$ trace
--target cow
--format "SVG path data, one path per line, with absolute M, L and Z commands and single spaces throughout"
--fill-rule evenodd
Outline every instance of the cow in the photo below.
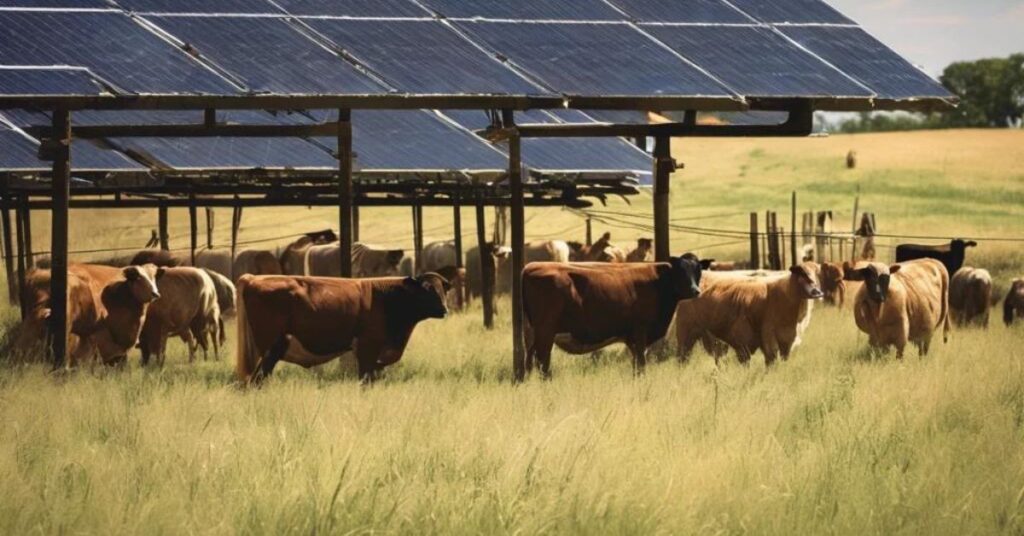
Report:
M 485 266 L 481 264 L 480 250 L 478 246 L 472 246 L 466 253 L 466 302 L 468 303 L 474 299 L 483 295 L 483 270 Z M 510 268 L 503 267 L 510 262 L 511 248 L 488 242 L 484 245 L 485 251 L 489 253 L 486 267 L 491 275 L 496 278 L 499 270 L 510 272 Z M 494 289 L 497 290 L 497 282 Z
M 823 299 L 824 303 L 842 308 L 846 300 L 847 286 L 845 279 L 845 270 L 843 265 L 835 262 L 823 262 L 820 266 L 820 279 L 821 289 L 824 295 Z
M 569 260 L 573 262 L 594 262 L 621 263 L 626 261 L 626 254 L 619 247 L 615 246 L 610 243 L 610 232 L 605 232 L 599 239 L 589 246 L 584 245 L 578 242 L 567 242 L 570 249 L 570 256 Z
M 952 321 L 959 327 L 975 324 L 987 328 L 989 323 L 989 311 L 992 303 L 993 283 L 990 273 L 986 270 L 965 266 L 956 272 L 950 280 L 949 287 L 949 310 Z
M 400 360 L 416 325 L 427 318 L 444 318 L 447 314 L 444 298 L 450 286 L 444 278 L 434 273 L 427 273 L 414 277 L 350 279 L 295 276 L 243 276 L 238 283 L 238 332 L 236 372 L 241 382 L 258 383 L 271 374 L 278 361 L 290 362 L 307 368 L 323 364 L 349 351 L 355 351 L 361 381 L 372 382 L 383 368 Z
M 550 378 L 550 358 L 553 344 L 571 354 L 585 354 L 618 342 L 625 343 L 632 354 L 634 371 L 637 375 L 645 369 L 647 347 L 665 336 L 678 301 L 698 297 L 702 270 L 709 264 L 689 253 L 662 263 L 634 263 L 624 264 L 535 262 L 526 266 L 522 274 L 527 350 L 525 371 L 516 371 L 517 375 L 531 372 L 535 357 L 543 377 Z
M 947 343 L 950 326 L 949 309 L 949 277 L 942 263 L 933 259 L 919 259 L 889 266 L 874 261 L 863 267 L 846 271 L 846 279 L 865 283 L 855 296 L 854 311 L 855 320 L 859 329 L 868 335 L 870 347 L 877 350 L 883 350 L 895 345 L 897 358 L 902 358 L 908 341 L 917 347 L 920 356 L 927 355 L 934 332 L 941 326 L 943 330 L 943 341 Z
M 279 251 L 278 257 L 281 273 L 287 275 L 304 275 L 306 252 L 311 246 L 329 244 L 338 241 L 338 237 L 333 231 L 329 230 L 306 233 L 298 238 L 283 249 Z
M 636 262 L 652 262 L 654 259 L 653 244 L 653 240 L 649 238 L 639 238 L 637 241 L 637 247 L 626 255 L 625 262 L 633 263 Z
M 123 363 L 128 351 L 136 345 L 150 304 L 161 296 L 154 280 L 157 269 L 156 265 L 130 266 L 122 268 L 85 264 L 71 264 L 68 269 L 68 326 L 69 330 L 67 367 L 73 368 L 83 359 L 96 354 L 108 365 Z M 28 276 L 26 285 L 28 314 L 22 325 L 19 345 L 32 340 L 44 339 L 52 310 L 50 300 L 51 270 L 35 270 Z
M 399 275 L 399 266 L 404 255 L 404 251 L 400 249 L 389 249 L 378 246 L 356 242 L 352 245 L 351 254 L 352 278 L 364 278 L 394 276 Z M 340 244 L 334 243 L 322 245 L 314 245 L 308 248 L 305 253 L 304 275 L 328 277 L 341 277 L 341 267 Z
M 919 259 L 929 258 L 939 260 L 944 266 L 948 274 L 955 274 L 964 264 L 966 247 L 977 247 L 976 241 L 966 241 L 962 239 L 954 239 L 949 244 L 936 246 L 912 244 L 901 244 L 896 247 L 896 262 L 899 263 Z
M 1024 319 L 1024 278 L 1018 278 L 1013 281 L 1010 288 L 1004 300 L 1004 310 L 1003 319 L 1006 326 L 1011 326 L 1016 318 Z
M 571 249 L 568 243 L 560 240 L 546 240 L 540 241 L 528 242 L 524 244 L 524 265 L 534 262 L 570 262 Z M 511 292 L 512 277 L 511 248 L 507 257 L 498 259 L 497 270 L 496 294 L 507 294 Z
M 207 272 L 191 267 L 160 267 L 156 273 L 156 283 L 162 298 L 151 306 L 143 326 L 139 346 L 142 354 L 141 363 L 146 366 L 154 354 L 159 364 L 163 365 L 166 354 L 166 343 L 169 336 L 179 336 L 187 343 L 190 363 L 194 361 L 196 346 L 202 346 L 206 358 L 208 349 L 206 343 L 208 337 L 213 340 L 215 354 L 219 340 L 220 314 L 215 285 Z
M 280 274 L 282 270 L 277 257 L 271 252 L 267 250 L 249 249 L 238 251 L 232 262 L 230 249 L 214 249 L 197 251 L 195 267 L 210 270 L 233 280 L 245 274 L 264 275 Z
M 167 250 L 159 249 L 143 249 L 135 254 L 128 263 L 130 265 L 139 265 L 152 264 L 161 267 L 171 267 L 186 266 L 190 264 L 187 260 Z
M 445 241 L 433 242 L 424 246 L 420 257 L 419 272 L 433 272 L 438 273 L 448 280 L 451 285 L 452 289 L 447 298 L 449 308 L 461 312 L 465 303 L 465 268 L 456 268 L 458 259 L 454 241 Z M 400 268 L 400 275 L 410 276 L 416 274 L 406 271 L 404 258 L 403 264 Z
M 740 363 L 748 363 L 753 353 L 761 350 L 767 366 L 772 366 L 780 355 L 786 361 L 794 348 L 799 345 L 802 335 L 809 323 L 814 301 L 823 297 L 818 277 L 818 266 L 813 263 L 804 263 L 790 268 L 789 272 L 745 276 L 734 273 L 708 273 L 702 282 L 700 298 L 680 302 L 676 310 L 676 334 L 680 361 L 686 361 L 698 340 L 717 361 L 726 353 L 726 346 L 736 351 Z
M 226 277 L 218 273 L 211 270 L 203 269 L 210 278 L 215 288 L 220 315 L 218 322 L 218 327 L 217 334 L 219 341 L 219 346 L 223 346 L 226 341 L 226 331 L 224 325 L 224 317 L 233 315 L 235 311 L 236 299 L 236 289 L 234 284 Z M 198 339 L 201 332 L 193 331 L 193 336 Z
M 454 239 L 450 241 L 445 241 L 431 242 L 423 247 L 419 259 L 419 267 L 420 271 L 425 272 L 435 271 L 440 268 L 447 266 L 458 266 Z

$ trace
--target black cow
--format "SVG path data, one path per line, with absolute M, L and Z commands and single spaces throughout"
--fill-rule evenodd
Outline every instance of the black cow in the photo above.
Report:
M 913 244 L 901 244 L 896 247 L 896 263 L 926 258 L 935 259 L 943 263 L 949 274 L 954 274 L 963 266 L 965 258 L 965 251 L 967 247 L 974 247 L 978 244 L 973 241 L 966 241 L 962 239 L 956 239 L 945 245 L 934 246 Z

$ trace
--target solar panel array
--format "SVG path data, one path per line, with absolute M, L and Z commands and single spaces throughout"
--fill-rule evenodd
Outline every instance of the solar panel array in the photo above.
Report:
M 940 85 L 820 0 L 346 0 L 0 0 L 0 73 L 0 94 L 232 94 L 251 93 L 360 95 L 369 94 L 433 94 L 697 97 L 734 101 L 755 98 L 819 98 L 899 100 L 947 99 L 951 96 Z M 473 170 L 503 167 L 501 148 L 487 145 L 469 132 L 474 122 L 467 113 L 399 112 L 356 113 L 356 160 L 358 169 L 406 170 L 415 169 Z M 115 140 L 115 144 L 171 167 L 333 167 L 330 140 L 136 140 Z M 536 170 L 626 170 L 650 168 L 647 157 L 623 140 L 567 140 L 526 143 L 523 162 Z M 77 113 L 74 122 L 160 122 L 171 114 Z M 524 115 L 542 121 L 593 121 L 588 115 Z M 312 110 L 303 121 L 326 115 Z M 0 154 L 0 169 L 8 164 Z

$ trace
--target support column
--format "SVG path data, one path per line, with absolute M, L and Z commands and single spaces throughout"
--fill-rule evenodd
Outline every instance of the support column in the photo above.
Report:
M 190 195 L 188 208 L 189 212 L 190 226 L 190 257 L 192 266 L 196 266 L 196 254 L 198 235 L 198 228 L 196 199 L 194 195 Z
M 360 240 L 360 206 L 353 201 L 352 215 L 353 243 L 358 243 Z
M 459 196 L 457 194 L 452 198 L 453 206 L 453 223 L 454 243 L 456 258 L 456 268 L 464 268 L 463 253 L 462 233 L 461 214 L 461 208 Z
M 52 117 L 54 156 L 52 173 L 51 276 L 51 310 L 50 325 L 51 347 L 54 369 L 60 369 L 66 363 L 68 326 L 67 311 L 68 289 L 68 238 L 71 158 L 71 113 L 66 110 L 54 110 Z
M 509 182 L 511 198 L 510 216 L 512 260 L 511 268 L 512 280 L 512 304 L 511 309 L 513 333 L 513 372 L 515 381 L 521 381 L 525 378 L 526 368 L 526 352 L 524 335 L 522 273 L 524 266 L 525 221 L 524 212 L 524 197 L 522 177 L 521 146 L 521 139 L 514 123 L 513 111 L 503 110 L 503 120 L 505 128 L 511 130 L 508 140 L 509 162 Z
M 237 277 L 234 270 L 235 265 L 234 260 L 237 255 L 237 242 L 240 225 L 242 218 L 242 211 L 243 207 L 238 203 L 237 197 L 235 198 L 236 204 L 233 208 L 232 218 L 231 233 L 230 256 L 232 260 L 231 265 L 231 275 L 232 281 L 236 281 Z
M 24 320 L 27 314 L 26 305 L 23 301 L 26 277 L 25 243 L 24 238 L 25 234 L 24 229 L 23 211 L 18 206 L 15 210 L 16 241 L 17 249 L 17 258 L 16 262 L 17 272 L 17 293 L 19 297 L 20 311 L 21 319 Z
M 25 258 L 26 270 L 31 270 L 35 265 L 32 238 L 31 211 L 29 207 L 27 196 L 22 196 L 20 208 L 23 224 L 23 238 L 25 249 Z
M 798 258 L 798 249 L 796 235 L 797 196 L 797 192 L 792 192 L 791 209 L 791 227 L 790 240 L 791 244 L 790 246 L 791 260 L 790 265 L 799 265 L 803 260 Z
M 213 208 L 209 207 L 205 207 L 205 213 L 207 245 L 206 246 L 208 250 L 213 250 L 213 236 L 215 225 L 215 218 Z
M 486 329 L 493 329 L 494 320 L 495 260 L 486 238 L 486 229 L 485 208 L 482 202 L 476 203 L 476 223 L 477 237 L 480 260 L 480 270 L 481 296 L 484 325 Z
M 669 232 L 670 204 L 669 190 L 670 184 L 670 176 L 675 167 L 671 154 L 671 138 L 664 136 L 657 136 L 655 140 L 654 153 L 654 193 L 653 206 L 655 230 L 655 262 L 665 262 L 669 260 L 670 254 L 670 236 Z
M 347 109 L 338 109 L 337 155 L 339 162 L 338 184 L 339 206 L 339 242 L 341 277 L 352 278 L 353 210 L 353 172 L 352 143 L 353 139 L 351 119 L 351 111 Z
M 17 283 L 14 264 L 13 239 L 12 227 L 9 208 L 7 204 L 8 198 L 5 197 L 2 201 L 2 208 L 0 208 L 0 220 L 2 220 L 3 244 L 3 252 L 6 274 L 8 289 L 9 303 L 12 305 L 19 302 L 20 298 L 17 287 Z
M 161 250 L 169 250 L 168 215 L 168 208 L 162 201 L 158 208 L 159 246 Z
M 422 271 L 422 256 L 424 244 L 423 241 L 423 206 L 416 204 L 412 204 L 412 210 L 414 241 L 414 269 L 415 275 L 419 275 Z

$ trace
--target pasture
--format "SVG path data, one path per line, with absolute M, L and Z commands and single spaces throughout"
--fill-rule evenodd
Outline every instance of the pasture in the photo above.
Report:
M 233 375 L 233 333 L 221 360 L 187 365 L 184 344 L 171 342 L 166 368 L 139 368 L 136 351 L 125 370 L 88 368 L 52 377 L 31 348 L 0 356 L 0 533 L 551 533 L 959 534 L 1024 532 L 1024 326 L 1005 329 L 995 311 L 990 330 L 957 330 L 925 359 L 871 358 L 849 312 L 817 306 L 802 345 L 791 359 L 767 371 L 758 355 L 747 368 L 728 358 L 719 368 L 699 350 L 687 365 L 670 358 L 633 379 L 626 349 L 613 346 L 595 359 L 554 354 L 554 380 L 511 385 L 511 341 L 507 299 L 501 299 L 495 330 L 482 329 L 478 302 L 469 312 L 420 324 L 401 363 L 386 370 L 383 380 L 369 388 L 358 386 L 351 363 L 332 363 L 315 372 L 282 364 L 263 388 L 248 390 L 236 385 Z M 675 155 L 687 165 L 672 180 L 673 218 L 702 218 L 700 226 L 746 229 L 745 211 L 777 209 L 788 226 L 788 195 L 796 189 L 802 210 L 837 210 L 837 223 L 849 222 L 855 188 L 861 186 L 861 209 L 877 213 L 881 233 L 976 237 L 1024 235 L 1024 132 L 951 131 L 847 136 L 802 140 L 677 140 Z M 71 250 L 140 246 L 156 223 L 155 212 L 124 210 L 115 212 L 75 211 L 71 217 Z M 260 209 L 245 213 L 241 242 L 337 226 L 334 210 Z M 369 208 L 361 212 L 363 241 L 412 248 L 409 210 Z M 1002 293 L 1012 277 L 1024 275 L 1024 243 L 982 242 L 967 263 L 991 269 Z M 527 238 L 582 239 L 583 221 L 561 209 L 528 209 Z M 746 247 L 675 231 L 672 252 L 692 251 L 721 259 L 746 258 Z M 450 209 L 425 209 L 426 241 L 450 238 Z M 187 246 L 188 221 L 185 212 L 171 211 L 171 247 Z M 609 210 L 650 214 L 650 198 L 643 194 L 626 203 L 611 199 Z M 595 223 L 595 233 L 611 229 L 614 242 L 627 245 L 644 232 Z M 32 223 L 37 251 L 48 243 L 47 217 L 40 213 Z M 218 244 L 227 244 L 229 211 L 218 212 Z M 466 247 L 476 242 L 470 209 L 463 216 Z M 858 169 L 843 168 L 847 150 L 858 150 Z M 4 309 L 5 329 L 13 328 L 16 309 Z

